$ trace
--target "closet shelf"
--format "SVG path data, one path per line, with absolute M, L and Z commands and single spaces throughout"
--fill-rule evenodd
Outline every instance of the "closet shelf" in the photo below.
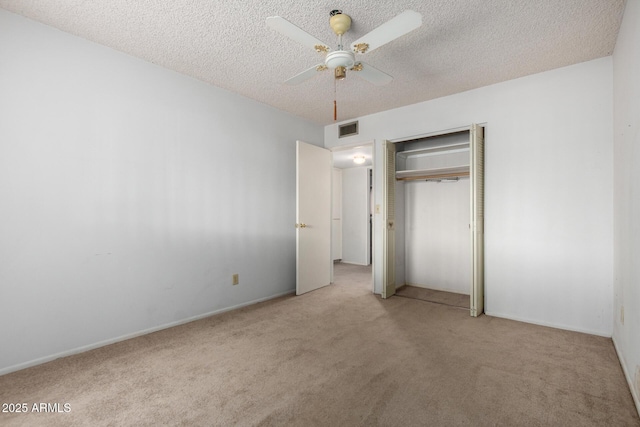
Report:
M 439 168 L 435 168 L 415 170 L 396 171 L 396 180 L 421 180 L 430 179 L 449 178 L 469 176 L 470 169 L 469 165 L 459 165 L 457 166 L 452 166 Z
M 427 147 L 418 149 L 401 151 L 395 154 L 397 156 L 405 158 L 413 156 L 425 155 L 430 154 L 447 154 L 450 152 L 454 152 L 469 151 L 469 142 L 463 142 L 461 143 L 455 143 L 431 147 Z

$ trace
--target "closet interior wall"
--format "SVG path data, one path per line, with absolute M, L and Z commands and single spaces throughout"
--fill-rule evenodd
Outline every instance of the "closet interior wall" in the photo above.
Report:
M 397 165 L 398 179 L 396 187 L 397 202 L 396 218 L 402 218 L 402 224 L 399 224 L 396 248 L 403 248 L 402 253 L 397 253 L 398 269 L 403 272 L 396 276 L 396 283 L 469 295 L 471 276 L 471 251 L 469 225 L 470 213 L 470 183 L 468 172 L 470 159 L 469 148 L 469 131 L 462 131 L 398 144 Z

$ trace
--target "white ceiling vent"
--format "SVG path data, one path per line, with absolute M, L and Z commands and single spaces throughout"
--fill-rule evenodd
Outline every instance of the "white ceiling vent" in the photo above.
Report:
M 339 126 L 339 138 L 341 138 L 356 135 L 358 134 L 358 121 L 353 122 L 340 125 Z

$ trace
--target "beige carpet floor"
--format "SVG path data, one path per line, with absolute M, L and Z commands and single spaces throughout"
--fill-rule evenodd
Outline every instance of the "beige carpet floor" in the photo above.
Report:
M 370 269 L 339 264 L 335 284 L 299 297 L 287 296 L 51 362 L 0 377 L 0 402 L 26 403 L 47 402 L 69 403 L 70 413 L 0 414 L 0 426 L 155 426 L 162 425 L 213 426 L 640 426 L 640 421 L 610 339 L 532 325 L 486 316 L 471 318 L 465 310 L 418 300 L 396 297 L 385 300 L 371 294 Z
M 408 285 L 406 285 L 396 290 L 396 295 L 403 297 L 417 299 L 447 305 L 454 307 L 464 308 L 468 310 L 470 307 L 470 299 L 469 295 L 436 290 Z

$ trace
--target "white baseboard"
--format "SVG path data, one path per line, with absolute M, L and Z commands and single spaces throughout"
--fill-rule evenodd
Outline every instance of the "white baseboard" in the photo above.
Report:
M 549 322 L 543 322 L 519 317 L 510 315 L 506 315 L 499 313 L 485 311 L 485 315 L 496 317 L 517 321 L 527 323 L 559 329 L 582 333 L 604 337 L 611 338 L 613 334 L 605 332 L 573 327 L 565 325 L 560 324 L 556 324 Z
M 424 289 L 447 292 L 456 294 L 469 296 L 469 292 L 461 292 L 452 290 L 452 289 L 429 285 L 419 284 L 411 282 L 408 282 L 403 285 L 411 286 Z
M 623 372 L 628 383 L 638 414 L 640 415 L 640 397 L 637 390 L 635 388 L 633 383 L 633 379 L 630 372 L 627 367 L 624 359 L 621 355 L 621 353 L 617 344 L 615 337 L 612 337 L 613 344 L 619 360 L 622 367 Z
M 173 327 L 240 308 L 295 293 L 295 289 L 255 300 L 201 314 L 177 321 L 165 324 L 102 341 L 68 350 L 51 355 L 32 360 L 0 369 L 0 376 L 13 372 L 35 366 L 60 358 L 84 352 L 126 340 Z

